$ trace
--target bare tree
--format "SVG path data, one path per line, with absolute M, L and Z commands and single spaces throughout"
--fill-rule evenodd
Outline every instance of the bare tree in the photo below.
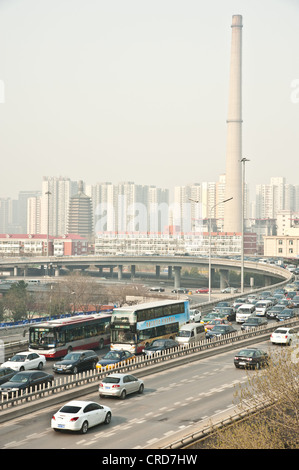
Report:
M 248 381 L 246 386 L 240 386 L 234 395 L 239 403 L 240 407 L 246 409 L 249 404 L 253 407 L 258 407 L 265 405 L 264 409 L 257 412 L 241 422 L 231 425 L 227 428 L 217 431 L 208 444 L 208 448 L 245 449 L 297 449 L 299 445 L 299 362 L 297 358 L 298 344 L 295 348 L 280 347 L 278 354 L 272 355 L 268 367 L 258 371 L 247 371 Z

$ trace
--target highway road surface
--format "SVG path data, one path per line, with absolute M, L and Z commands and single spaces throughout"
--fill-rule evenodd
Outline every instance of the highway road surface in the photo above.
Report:
M 243 386 L 247 381 L 247 375 L 254 372 L 234 368 L 233 359 L 235 350 L 209 358 L 184 365 L 145 377 L 145 392 L 141 395 L 130 395 L 123 401 L 116 398 L 100 398 L 97 392 L 79 398 L 83 400 L 92 400 L 103 403 L 112 409 L 112 422 L 108 425 L 102 425 L 89 429 L 88 433 L 84 435 L 68 432 L 54 432 L 50 426 L 51 417 L 58 409 L 60 405 L 36 412 L 7 422 L 0 425 L 0 448 L 7 449 L 157 449 L 167 442 L 175 441 L 177 436 L 191 432 L 198 424 L 233 408 L 235 404 L 234 392 L 239 385 Z M 271 350 L 274 346 L 269 341 L 256 344 L 265 350 Z

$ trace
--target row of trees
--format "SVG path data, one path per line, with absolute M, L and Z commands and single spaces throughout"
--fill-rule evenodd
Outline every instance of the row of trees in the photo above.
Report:
M 0 300 L 0 321 L 16 321 L 28 319 L 33 316 L 54 315 L 76 311 L 85 311 L 92 310 L 102 305 L 117 303 L 122 304 L 125 302 L 127 296 L 146 296 L 146 289 L 142 286 L 131 285 L 107 284 L 98 282 L 93 278 L 78 272 L 74 272 L 57 281 L 47 285 L 47 289 L 35 289 L 30 290 L 27 283 L 23 280 L 13 283 L 8 291 L 3 296 Z

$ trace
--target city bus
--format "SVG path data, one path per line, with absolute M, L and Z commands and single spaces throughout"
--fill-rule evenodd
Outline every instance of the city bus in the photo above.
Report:
M 53 359 L 61 357 L 73 350 L 80 349 L 101 349 L 106 345 L 110 344 L 110 333 L 111 313 L 94 313 L 96 314 L 74 316 L 66 318 L 62 318 L 48 321 L 37 324 L 29 328 L 29 350 L 45 356 L 46 358 Z
M 112 313 L 111 322 L 111 339 L 110 348 L 118 350 L 120 349 L 129 351 L 135 354 L 141 353 L 145 346 L 154 340 L 164 338 L 170 338 L 174 339 L 177 335 L 181 326 L 188 322 L 190 318 L 189 304 L 189 300 L 179 301 L 164 300 L 164 301 L 144 303 L 137 305 L 119 308 L 115 308 Z

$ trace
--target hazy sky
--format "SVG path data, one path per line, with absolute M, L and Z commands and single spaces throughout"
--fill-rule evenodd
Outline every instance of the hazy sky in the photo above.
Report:
M 86 183 L 132 181 L 138 184 L 152 184 L 164 188 L 204 181 L 217 181 L 220 174 L 225 172 L 226 128 L 232 15 L 243 14 L 243 155 L 251 160 L 246 167 L 246 179 L 255 191 L 255 183 L 269 183 L 271 176 L 285 176 L 289 183 L 299 185 L 299 0 L 4 0 L 0 0 L 0 79 L 4 89 L 0 97 L 0 148 L 1 156 L 0 197 L 17 197 L 19 190 L 40 190 L 43 176 L 65 176 L 74 180 L 83 179 Z

